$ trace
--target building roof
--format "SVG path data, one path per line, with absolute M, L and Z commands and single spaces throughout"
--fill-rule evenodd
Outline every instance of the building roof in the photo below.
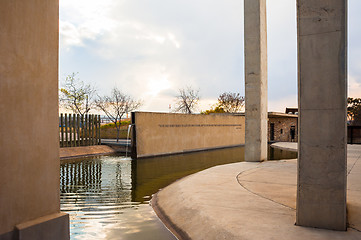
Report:
M 278 112 L 268 112 L 268 117 L 271 118 L 278 118 L 282 117 L 284 118 L 288 117 L 293 118 L 298 118 L 298 115 L 296 114 L 290 114 Z

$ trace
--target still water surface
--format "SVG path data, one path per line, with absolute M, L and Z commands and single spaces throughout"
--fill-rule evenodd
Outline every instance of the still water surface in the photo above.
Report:
M 151 195 L 178 179 L 213 166 L 243 161 L 244 151 L 243 147 L 160 157 L 135 160 L 131 160 L 122 156 L 104 156 L 66 161 L 61 163 L 61 180 L 60 184 L 61 196 L 61 210 L 70 214 L 70 227 L 71 239 L 104 239 L 149 240 L 176 239 L 164 226 L 155 215 L 149 203 Z M 269 159 L 288 159 L 298 157 L 295 153 L 269 148 Z

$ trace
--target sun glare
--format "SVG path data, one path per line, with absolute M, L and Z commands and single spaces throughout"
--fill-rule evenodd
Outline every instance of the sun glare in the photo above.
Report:
M 161 91 L 171 88 L 171 84 L 169 80 L 168 81 L 167 76 L 163 76 L 160 78 L 152 78 L 148 79 L 148 91 L 149 95 L 153 96 L 157 96 Z

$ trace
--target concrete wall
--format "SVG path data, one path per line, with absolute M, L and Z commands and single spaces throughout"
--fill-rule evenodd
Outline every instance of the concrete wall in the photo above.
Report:
M 143 157 L 157 155 L 168 154 L 192 151 L 203 149 L 209 149 L 222 147 L 239 145 L 244 144 L 245 124 L 244 116 L 224 115 L 226 114 L 214 115 L 201 115 L 179 114 L 157 113 L 136 112 L 134 115 L 136 142 L 136 147 L 137 157 Z
M 0 137 L 0 239 L 65 239 L 69 236 L 68 221 L 68 215 L 60 214 L 59 191 L 59 160 L 58 95 L 58 0 L 41 1 L 37 0 L 1 0 L 0 6 Z

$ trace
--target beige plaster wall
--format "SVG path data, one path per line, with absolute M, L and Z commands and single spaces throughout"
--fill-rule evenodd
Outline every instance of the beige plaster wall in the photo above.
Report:
M 0 135 L 0 238 L 14 229 L 15 225 L 47 215 L 59 212 L 59 171 L 58 104 L 58 0 L 41 1 L 37 0 L 1 0 L 0 5 Z
M 158 113 L 136 112 L 135 114 L 137 157 L 143 157 L 164 154 L 168 154 L 203 149 L 207 149 L 244 144 L 245 132 L 245 120 L 244 116 L 225 115 L 226 114 L 216 115 L 201 115 L 179 114 Z

